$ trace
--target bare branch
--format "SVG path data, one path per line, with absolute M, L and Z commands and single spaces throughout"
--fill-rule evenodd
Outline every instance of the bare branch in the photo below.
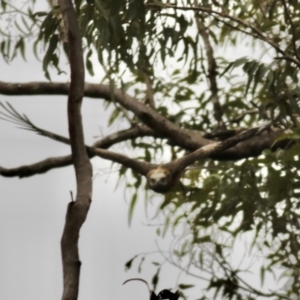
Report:
M 71 140 L 68 138 L 54 133 L 43 129 L 35 125 L 25 114 L 21 115 L 10 103 L 6 103 L 7 106 L 0 102 L 0 107 L 3 107 L 4 112 L 0 110 L 0 119 L 16 124 L 22 129 L 32 131 L 38 134 L 69 145 Z M 149 136 L 163 138 L 163 136 L 144 125 L 140 125 L 128 129 L 119 131 L 115 133 L 111 134 L 100 140 L 95 142 L 92 147 L 97 148 L 102 148 L 106 149 L 115 144 L 129 139 L 133 139 L 139 137 Z
M 72 157 L 73 156 L 69 155 L 67 156 L 48 158 L 39 162 L 30 165 L 26 165 L 15 168 L 12 168 L 8 169 L 0 166 L 0 175 L 6 177 L 18 177 L 22 178 L 44 173 L 52 169 L 57 168 L 68 166 L 72 164 Z
M 72 155 L 67 156 L 48 158 L 39 162 L 30 165 L 26 165 L 15 168 L 8 169 L 0 166 L 0 175 L 6 177 L 18 177 L 22 178 L 44 173 L 52 169 L 57 168 L 68 166 L 72 164 Z M 88 148 L 88 153 L 90 158 L 97 156 L 123 165 L 132 169 L 138 173 L 142 175 L 146 175 L 148 171 L 152 168 L 156 167 L 157 165 L 129 158 L 125 156 L 105 149 L 99 149 L 86 147 Z
M 111 134 L 96 142 L 91 146 L 94 148 L 99 148 L 106 149 L 117 143 L 122 142 L 127 140 L 131 140 L 136 138 L 141 137 L 149 136 L 159 138 L 163 138 L 162 134 L 157 133 L 150 128 L 144 125 L 140 125 L 134 127 Z
M 157 165 L 137 161 L 116 153 L 102 149 L 98 150 L 94 148 L 107 148 L 118 142 L 143 136 L 155 136 L 155 133 L 149 128 L 145 126 L 140 126 L 126 130 L 123 130 L 109 135 L 103 139 L 94 143 L 93 147 L 85 146 L 89 157 L 90 158 L 97 156 L 119 163 L 134 170 L 142 175 L 146 175 L 150 169 Z M 15 176 L 24 177 L 45 172 L 52 168 L 64 166 L 72 163 L 72 160 L 70 156 L 64 156 L 66 157 L 51 158 L 29 166 L 22 166 L 18 168 L 10 169 L 0 168 L 0 175 L 10 177 Z M 70 144 L 70 139 L 38 127 L 31 122 L 29 118 L 24 115 L 19 114 L 10 104 L 7 104 L 8 108 L 0 102 L 0 106 L 4 109 L 6 113 L 0 111 L 0 115 L 5 116 L 2 119 L 18 124 L 22 128 L 36 132 L 38 134 L 66 144 Z
M 145 124 L 157 132 L 171 139 L 176 144 L 180 145 L 184 148 L 189 149 L 194 149 L 209 143 L 209 140 L 201 139 L 201 135 L 197 135 L 197 140 L 195 139 L 196 135 L 191 135 L 189 130 L 181 128 L 161 115 L 155 110 L 148 106 L 140 102 L 119 89 L 114 89 L 112 94 L 111 88 L 109 85 L 95 84 L 87 84 L 85 86 L 85 96 L 93 98 L 103 98 L 107 100 L 113 99 L 125 108 L 131 111 Z M 66 95 L 68 90 L 68 84 L 54 83 L 38 82 L 24 83 L 26 84 L 18 83 L 13 84 L 0 82 L 0 94 L 13 95 Z
M 201 147 L 215 142 L 204 138 L 201 133 L 191 130 L 183 129 L 169 121 L 154 110 L 119 90 L 114 89 L 114 100 L 132 111 L 157 134 L 170 139 L 173 144 L 189 150 L 193 151 Z M 258 138 L 256 136 L 225 151 L 214 156 L 213 159 L 224 160 L 233 160 L 250 157 L 257 156 L 264 150 L 272 147 L 275 138 L 282 134 L 282 130 L 273 127 L 268 133 L 265 133 Z M 69 84 L 65 83 L 38 82 L 28 83 L 17 83 L 13 84 L 5 83 L 0 81 L 0 93 L 12 95 L 36 95 L 49 93 L 51 95 L 66 95 Z M 92 98 L 103 98 L 109 100 L 111 99 L 110 87 L 107 85 L 85 84 L 85 95 Z
M 72 153 L 72 157 L 76 175 L 77 188 L 76 201 L 69 203 L 67 211 L 65 225 L 61 241 L 61 246 L 63 269 L 63 276 L 64 282 L 62 300 L 77 300 L 78 296 L 81 263 L 79 259 L 78 244 L 80 228 L 84 223 L 91 203 L 92 181 L 92 167 L 85 148 L 82 123 L 81 118 L 81 106 L 84 93 L 84 66 L 80 32 L 75 11 L 71 0 L 59 0 L 59 4 L 68 38 L 69 57 L 71 72 L 71 79 L 68 100 L 68 117 L 70 140 Z
M 136 172 L 144 176 L 146 176 L 148 172 L 152 169 L 157 167 L 158 165 L 130 158 L 124 155 L 103 149 L 89 148 L 89 153 L 111 161 L 116 162 L 126 167 L 131 169 Z
M 22 178 L 44 173 L 52 169 L 68 166 L 72 164 L 72 158 L 71 154 L 66 156 L 48 158 L 39 162 L 29 165 L 21 166 L 16 168 L 12 168 L 8 169 L 0 166 L 0 175 L 6 177 L 18 177 Z M 93 144 L 93 148 L 99 148 L 106 149 L 119 142 L 120 142 L 144 136 L 151 136 L 155 135 L 152 130 L 144 126 L 133 128 L 126 130 L 120 131 L 107 136 Z M 52 139 L 56 141 L 63 142 L 67 144 L 70 142 L 68 138 L 64 137 L 48 131 L 39 128 L 34 125 L 39 131 L 37 133 Z M 98 154 L 88 151 L 89 158 L 93 157 Z M 87 145 L 87 149 L 89 148 Z
M 142 175 L 146 175 L 150 169 L 156 167 L 157 165 L 129 158 L 123 155 L 104 149 L 109 147 L 115 143 L 127 139 L 149 134 L 151 130 L 129 129 L 115 133 L 95 143 L 94 146 L 100 147 L 103 149 L 97 149 L 93 147 L 86 146 L 87 153 L 90 158 L 98 156 L 123 165 L 132 169 Z M 72 164 L 72 158 L 70 155 L 61 157 L 49 158 L 40 162 L 31 165 L 23 166 L 17 168 L 7 169 L 0 166 L 0 175 L 7 177 L 26 177 L 42 173 L 54 168 L 63 167 Z M 70 140 L 64 137 L 45 130 L 42 130 L 37 133 L 57 141 L 69 144 Z

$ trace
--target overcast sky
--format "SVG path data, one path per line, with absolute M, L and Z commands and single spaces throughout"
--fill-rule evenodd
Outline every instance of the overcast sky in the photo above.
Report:
M 1 198 L 0 221 L 0 299 L 12 300 L 19 299 L 60 299 L 62 291 L 62 277 L 60 253 L 60 240 L 63 228 L 66 208 L 70 198 L 70 189 L 75 193 L 75 178 L 73 168 L 67 167 L 50 171 L 44 174 L 22 179 L 0 177 Z M 122 185 L 116 188 L 118 177 L 116 172 L 108 173 L 110 164 L 100 159 L 96 159 L 94 171 L 93 200 L 87 220 L 82 229 L 80 240 L 80 252 L 82 264 L 80 291 L 80 299 L 90 300 L 95 299 L 148 299 L 146 287 L 141 283 L 135 281 L 122 287 L 122 282 L 131 277 L 142 277 L 150 282 L 155 269 L 151 264 L 147 265 L 150 271 L 142 274 L 124 271 L 124 263 L 137 254 L 157 250 L 155 243 L 156 236 L 154 227 L 143 225 L 147 222 L 143 199 L 139 199 L 131 228 L 128 225 L 128 202 Z M 32 163 L 48 157 L 69 154 L 71 149 L 67 146 L 18 128 L 13 124 L 0 120 L 0 148 L 1 166 L 9 168 Z M 66 97 L 26 97 L 8 97 L 0 95 L 0 102 L 9 101 L 19 112 L 24 113 L 38 126 L 67 136 Z M 95 142 L 95 137 L 111 131 L 117 130 L 118 126 L 109 131 L 106 129 L 109 113 L 103 109 L 102 100 L 85 100 L 83 106 L 83 120 L 87 143 Z M 8 66 L 0 59 L 1 80 L 16 82 L 24 81 L 45 80 L 39 62 L 29 56 L 26 63 L 18 58 Z M 167 277 L 160 289 L 175 286 L 176 278 Z M 53 76 L 53 80 L 63 80 L 66 78 Z

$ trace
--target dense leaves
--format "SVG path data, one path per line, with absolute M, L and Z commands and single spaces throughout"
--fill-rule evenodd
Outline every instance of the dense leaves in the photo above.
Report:
M 253 127 L 266 120 L 273 127 L 289 130 L 279 141 L 289 138 L 291 142 L 275 152 L 267 149 L 262 155 L 245 160 L 224 162 L 209 160 L 199 162 L 183 175 L 183 189 L 164 195 L 159 207 L 164 217 L 164 225 L 156 230 L 162 236 L 172 229 L 176 237 L 168 259 L 191 275 L 206 281 L 206 287 L 213 294 L 199 293 L 199 299 L 259 299 L 265 297 L 272 299 L 298 299 L 300 292 L 300 234 L 299 218 L 300 208 L 299 109 L 300 25 L 300 4 L 296 1 L 281 0 L 247 1 L 203 1 L 197 5 L 196 1 L 167 1 L 117 0 L 76 0 L 75 5 L 80 25 L 85 54 L 86 68 L 91 75 L 97 73 L 93 65 L 98 60 L 105 73 L 104 82 L 122 89 L 153 108 L 180 127 L 194 130 L 201 134 L 211 134 L 225 129 L 229 132 L 244 127 Z M 63 40 L 61 20 L 57 6 L 42 12 L 34 10 L 34 0 L 19 10 L 8 1 L 1 0 L 0 50 L 4 60 L 9 61 L 20 55 L 25 58 L 28 50 L 25 46 L 30 41 L 37 56 L 43 51 L 43 68 L 46 78 L 50 79 L 54 68 L 59 73 L 63 71 L 59 61 L 66 50 Z M 174 159 L 182 155 L 185 150 L 163 139 L 145 137 L 131 140 L 131 147 L 137 151 L 140 160 L 155 162 Z M 247 271 L 232 263 L 230 257 L 236 253 L 235 244 L 237 240 L 246 237 L 250 250 L 265 258 L 256 271 L 263 287 L 256 287 L 242 278 Z M 129 221 L 133 217 L 135 205 L 146 183 L 136 174 L 121 168 L 120 176 L 125 178 L 132 195 L 129 211 Z M 115 105 L 108 126 L 121 119 L 133 126 L 141 122 L 132 114 L 112 101 L 108 105 Z M 278 275 L 280 279 L 278 286 L 267 286 L 264 280 L 268 273 Z M 161 279 L 160 272 L 163 267 L 159 265 L 152 281 L 154 288 Z M 184 291 L 193 285 L 182 283 L 178 286 Z M 131 267 L 138 255 L 126 264 L 127 269 Z M 222 114 L 213 112 L 218 106 Z

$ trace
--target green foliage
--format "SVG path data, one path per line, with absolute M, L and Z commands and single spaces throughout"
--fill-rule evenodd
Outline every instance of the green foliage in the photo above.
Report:
M 135 192 L 135 195 L 134 193 L 130 202 L 129 213 L 128 220 L 129 218 L 129 226 L 131 223 L 132 219 L 134 210 L 137 200 L 137 195 Z
M 211 160 L 197 163 L 196 168 L 185 172 L 183 180 L 185 186 L 182 190 L 164 195 L 159 205 L 164 221 L 162 226 L 157 228 L 158 235 L 165 236 L 171 230 L 176 238 L 169 255 L 180 268 L 197 277 L 205 277 L 208 290 L 212 291 L 212 297 L 201 294 L 198 299 L 257 299 L 261 296 L 273 299 L 295 299 L 300 293 L 300 262 L 299 215 L 300 211 L 299 106 L 300 93 L 299 78 L 300 56 L 298 38 L 300 34 L 300 4 L 296 1 L 279 1 L 273 0 L 255 1 L 201 1 L 200 10 L 195 12 L 195 1 L 174 1 L 175 8 L 168 7 L 170 1 L 114 0 L 76 0 L 75 4 L 80 26 L 85 54 L 86 69 L 92 77 L 96 72 L 92 57 L 96 57 L 105 72 L 103 82 L 122 89 L 142 102 L 148 104 L 147 79 L 151 79 L 157 112 L 181 127 L 202 132 L 214 131 L 218 124 L 213 115 L 212 94 L 206 45 L 198 31 L 195 16 L 203 23 L 212 46 L 217 67 L 215 78 L 218 83 L 218 94 L 224 121 L 228 128 L 255 127 L 262 120 L 268 120 L 272 126 L 292 131 L 278 138 L 277 143 L 289 138 L 291 147 L 275 152 L 265 151 L 263 155 L 240 161 L 220 162 Z M 25 60 L 29 40 L 37 57 L 43 48 L 42 67 L 48 81 L 53 67 L 57 72 L 61 73 L 60 60 L 65 50 L 61 37 L 61 22 L 55 8 L 43 12 L 35 11 L 34 0 L 21 9 L 17 9 L 8 1 L 1 0 L 0 49 L 3 59 L 8 62 L 20 54 Z M 265 257 L 257 273 L 263 287 L 267 274 L 279 274 L 288 282 L 281 291 L 269 286 L 264 292 L 243 281 L 243 269 L 231 264 L 230 255 L 232 255 L 235 242 L 245 236 L 253 251 Z M 131 147 L 139 153 L 138 159 L 150 162 L 162 162 L 162 158 L 173 159 L 183 155 L 183 149 L 170 145 L 164 139 L 144 138 L 130 141 Z M 128 216 L 130 224 L 141 190 L 145 190 L 145 183 L 138 174 L 128 172 L 123 166 L 120 171 L 120 177 L 128 179 L 127 187 L 133 191 Z M 112 101 L 106 105 L 115 105 L 108 126 L 123 118 L 133 125 L 139 124 L 139 120 Z M 154 289 L 158 283 L 162 266 L 159 264 L 152 280 Z M 182 283 L 178 287 L 185 291 L 192 288 L 192 284 Z M 137 256 L 125 264 L 130 269 Z M 188 267 L 183 267 L 182 262 L 188 262 Z

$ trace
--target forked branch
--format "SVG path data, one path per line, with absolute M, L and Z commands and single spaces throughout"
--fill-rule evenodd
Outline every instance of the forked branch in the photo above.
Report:
M 198 135 L 196 140 L 193 138 L 188 130 L 184 129 L 173 123 L 150 107 L 140 102 L 135 98 L 116 88 L 112 91 L 111 86 L 100 84 L 93 84 L 85 83 L 84 95 L 93 98 L 101 98 L 110 101 L 113 99 L 123 107 L 131 111 L 146 125 L 156 132 L 171 140 L 174 143 L 179 145 L 184 148 L 192 150 L 200 147 L 209 143 L 209 141 Z M 6 83 L 0 81 L 0 94 L 11 95 L 66 95 L 69 85 L 60 83 L 33 82 L 27 83 Z
M 127 156 L 103 149 L 93 147 L 85 146 L 89 157 L 97 156 L 120 164 L 133 170 L 143 176 L 146 176 L 149 187 L 156 192 L 161 193 L 165 193 L 171 191 L 176 187 L 185 168 L 192 164 L 199 159 L 208 158 L 217 155 L 221 152 L 234 146 L 241 142 L 251 138 L 256 135 L 262 134 L 268 127 L 263 127 L 246 130 L 221 142 L 215 142 L 205 146 L 181 158 L 172 161 L 168 163 L 159 165 L 150 163 L 127 157 Z M 5 109 L 6 113 L 0 113 L 0 115 L 5 116 L 5 119 L 18 124 L 23 128 L 34 131 L 41 135 L 48 137 L 57 141 L 66 143 L 71 142 L 66 138 L 61 136 L 39 128 L 35 125 L 24 115 L 19 114 L 10 104 L 7 108 L 2 105 Z M 2 175 L 5 171 L 0 169 Z
M 274 145 L 274 140 L 281 135 L 283 131 L 270 128 L 259 134 L 246 134 L 256 130 L 256 128 L 248 130 L 245 128 L 240 136 L 241 130 L 236 132 L 231 130 L 232 134 L 222 139 L 225 146 L 218 148 L 216 141 L 210 141 L 210 144 L 203 147 L 196 148 L 194 152 L 184 157 L 164 165 L 158 165 L 137 160 L 105 149 L 118 142 L 143 136 L 164 137 L 143 124 L 135 127 L 112 134 L 95 143 L 92 147 L 86 146 L 85 145 L 89 158 L 97 156 L 116 162 L 142 175 L 147 177 L 148 182 L 153 184 L 149 184 L 150 188 L 158 192 L 164 192 L 168 191 L 178 183 L 182 171 L 188 166 L 197 160 L 205 157 L 216 159 L 233 159 L 259 155 L 261 151 L 267 148 L 285 147 L 289 141 Z M 18 176 L 23 177 L 45 172 L 51 169 L 68 165 L 72 163 L 71 155 L 63 157 L 50 158 L 34 164 L 11 169 L 6 169 L 0 166 L 0 175 L 8 177 Z M 32 123 L 28 117 L 19 113 L 10 105 L 5 106 L 0 104 L 5 111 L 0 113 L 0 118 L 17 124 L 22 128 L 33 131 L 41 135 L 57 141 L 69 144 L 71 140 L 60 135 L 50 132 L 39 127 Z M 165 180 L 169 185 L 163 184 L 163 188 L 157 188 L 156 182 L 153 180 L 153 176 L 164 178 L 167 176 L 172 180 Z M 217 151 L 213 150 L 215 146 Z

